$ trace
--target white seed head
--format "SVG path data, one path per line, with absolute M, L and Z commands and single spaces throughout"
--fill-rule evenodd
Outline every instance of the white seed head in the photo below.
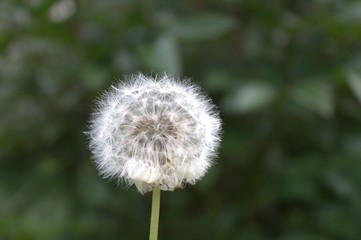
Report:
M 130 185 L 134 184 L 142 194 L 151 191 L 155 185 L 163 190 L 172 190 L 183 187 L 186 183 L 193 184 L 204 175 L 211 165 L 220 141 L 221 121 L 215 108 L 209 99 L 202 95 L 199 88 L 187 82 L 176 81 L 172 76 L 164 75 L 158 78 L 147 77 L 141 74 L 131 76 L 127 81 L 115 85 L 101 97 L 97 105 L 97 109 L 92 115 L 89 134 L 90 138 L 90 148 L 95 157 L 95 162 L 100 173 L 107 178 L 123 180 Z

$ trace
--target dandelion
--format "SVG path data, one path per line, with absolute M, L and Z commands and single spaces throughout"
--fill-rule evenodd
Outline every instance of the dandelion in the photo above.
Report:
M 178 188 L 182 188 L 187 184 L 193 184 L 203 176 L 211 165 L 220 141 L 221 122 L 215 107 L 207 97 L 201 93 L 199 88 L 187 82 L 179 82 L 171 76 L 165 75 L 158 78 L 147 77 L 141 74 L 136 74 L 105 92 L 98 102 L 97 108 L 92 117 L 89 134 L 90 138 L 90 148 L 95 158 L 96 165 L 101 175 L 107 178 L 121 180 L 130 186 L 134 184 L 139 192 L 143 194 L 153 190 L 153 202 L 155 191 L 172 191 Z

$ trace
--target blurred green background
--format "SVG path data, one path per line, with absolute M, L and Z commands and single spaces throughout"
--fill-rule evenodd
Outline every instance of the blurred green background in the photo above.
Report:
M 97 173 L 89 152 L 85 134 L 90 112 L 99 93 L 124 75 L 141 71 L 147 74 L 175 73 L 182 77 L 190 77 L 208 93 L 219 107 L 224 125 L 223 139 L 218 159 L 207 175 L 194 186 L 172 192 L 163 192 L 161 205 L 160 239 L 326 240 L 361 240 L 361 1 L 331 0 L 289 1 L 229 0 L 220 1 L 188 0 L 175 1 L 159 0 L 152 1 L 140 0 L 0 0 L 0 239 L 10 240 L 87 239 L 148 239 L 151 194 L 143 196 L 132 187 L 128 189 L 103 179 Z

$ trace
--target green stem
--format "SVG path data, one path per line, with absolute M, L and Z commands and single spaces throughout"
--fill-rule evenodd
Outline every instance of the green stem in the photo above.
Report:
M 149 240 L 157 240 L 158 238 L 158 227 L 159 219 L 160 201 L 160 197 L 161 191 L 158 186 L 153 188 L 152 201 L 151 219 L 150 226 L 150 231 Z

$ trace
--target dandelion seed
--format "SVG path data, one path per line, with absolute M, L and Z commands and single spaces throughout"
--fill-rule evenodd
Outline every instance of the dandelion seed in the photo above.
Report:
M 208 98 L 201 93 L 199 88 L 187 82 L 181 82 L 168 75 L 164 75 L 158 78 L 147 77 L 141 74 L 137 74 L 111 88 L 108 92 L 104 93 L 97 105 L 97 110 L 93 113 L 90 126 L 90 148 L 95 157 L 95 162 L 100 173 L 107 178 L 123 180 L 129 185 L 135 184 L 139 192 L 144 193 L 151 191 L 156 187 L 165 190 L 173 191 L 174 189 L 181 188 L 186 184 L 193 184 L 204 175 L 211 165 L 220 141 L 219 136 L 221 129 L 221 122 L 214 106 Z

